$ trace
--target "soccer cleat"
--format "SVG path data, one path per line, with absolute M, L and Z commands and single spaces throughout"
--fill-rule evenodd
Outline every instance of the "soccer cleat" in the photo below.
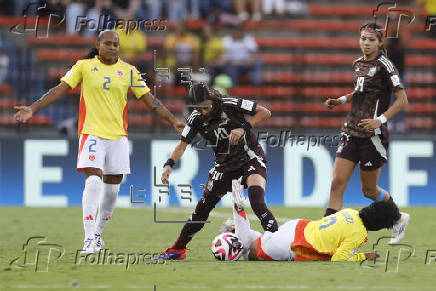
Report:
M 185 259 L 186 255 L 186 248 L 184 249 L 176 249 L 168 248 L 162 253 L 158 256 L 151 259 L 154 260 L 181 260 Z
M 102 248 L 102 247 L 104 244 L 104 242 L 101 236 L 101 234 L 97 233 L 95 233 L 93 245 L 94 245 L 94 250 L 95 252 L 99 252 Z
M 408 224 L 410 219 L 410 215 L 406 213 L 402 212 L 401 211 L 401 216 L 399 220 L 394 224 L 392 232 L 392 237 L 390 241 L 390 244 L 397 244 L 401 242 L 404 238 L 405 234 L 405 230 Z
M 228 232 L 235 233 L 235 225 L 233 219 L 229 218 L 220 226 L 219 233 L 223 233 Z
M 95 252 L 94 245 L 94 239 L 92 238 L 88 238 L 84 241 L 84 245 L 83 248 L 81 252 L 81 254 L 91 254 Z

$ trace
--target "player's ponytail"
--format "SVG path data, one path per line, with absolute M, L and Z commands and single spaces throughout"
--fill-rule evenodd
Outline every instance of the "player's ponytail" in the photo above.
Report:
M 82 58 L 85 59 L 92 59 L 99 54 L 98 49 L 96 48 L 92 48 L 87 55 Z

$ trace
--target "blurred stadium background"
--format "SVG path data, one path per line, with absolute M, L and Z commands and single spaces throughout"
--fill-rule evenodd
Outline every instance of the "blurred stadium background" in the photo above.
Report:
M 0 205 L 39 206 L 80 205 L 84 177 L 74 171 L 77 151 L 76 127 L 80 88 L 76 88 L 58 102 L 36 114 L 27 125 L 18 125 L 13 118 L 13 106 L 32 102 L 57 83 L 75 61 L 83 57 L 94 46 L 97 32 L 105 24 L 97 20 L 133 19 L 142 20 L 142 26 L 128 34 L 120 29 L 121 57 L 136 66 L 144 74 L 151 91 L 168 105 L 184 105 L 186 93 L 179 68 L 190 68 L 192 80 L 205 81 L 231 95 L 255 100 L 272 111 L 272 116 L 259 130 L 278 137 L 283 130 L 307 136 L 338 135 L 350 106 L 343 106 L 332 111 L 326 110 L 322 103 L 326 97 L 338 97 L 353 90 L 351 64 L 360 54 L 358 43 L 358 30 L 363 23 L 375 20 L 384 27 L 388 16 L 388 55 L 399 69 L 406 86 L 410 104 L 405 112 L 390 122 L 392 136 L 390 160 L 382 171 L 381 184 L 390 189 L 401 205 L 436 205 L 436 165 L 434 156 L 436 120 L 436 25 L 427 32 L 428 16 L 436 15 L 436 2 L 431 0 L 401 1 L 380 5 L 381 1 L 312 0 L 304 1 L 272 0 L 235 1 L 225 0 L 175 0 L 169 1 L 135 0 L 126 1 L 106 0 L 84 1 L 76 0 L 10 1 L 2 0 L 0 4 L 0 174 Z M 328 198 L 335 147 L 320 145 L 306 149 L 310 139 L 302 146 L 276 147 L 272 138 L 265 143 L 269 164 L 268 202 L 275 205 L 296 206 L 324 206 Z M 129 96 L 129 130 L 132 154 L 132 173 L 123 184 L 119 205 L 130 206 L 130 187 L 151 189 L 144 201 L 147 206 L 157 199 L 153 176 L 153 166 L 159 170 L 178 138 L 174 131 L 140 102 Z M 164 204 L 192 206 L 201 195 L 199 184 L 204 183 L 212 160 L 212 152 L 193 149 L 184 158 L 173 180 L 173 184 L 193 184 L 193 199 L 182 199 L 177 186 L 171 189 L 176 192 Z M 361 197 L 360 182 L 356 172 L 346 192 L 345 204 L 364 204 L 369 202 Z M 168 108 L 177 116 L 186 118 L 187 111 L 181 106 Z M 80 25 L 79 19 L 89 20 L 87 25 Z M 415 19 L 409 24 L 411 14 Z M 399 22 L 399 14 L 404 14 Z

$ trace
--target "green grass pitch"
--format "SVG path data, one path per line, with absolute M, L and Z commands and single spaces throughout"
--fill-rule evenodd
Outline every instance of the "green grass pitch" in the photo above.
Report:
M 398 260 L 399 247 L 388 246 L 385 242 L 377 247 L 383 260 L 376 264 L 367 262 L 363 267 L 359 263 L 303 262 L 223 262 L 215 261 L 210 252 L 210 244 L 226 216 L 231 217 L 231 209 L 219 208 L 214 210 L 209 223 L 193 240 L 189 246 L 192 251 L 188 253 L 186 261 L 173 261 L 162 264 L 151 264 L 148 259 L 132 264 L 126 269 L 125 259 L 128 254 L 157 253 L 170 246 L 178 235 L 183 224 L 153 223 L 153 208 L 116 209 L 113 218 L 104 231 L 105 248 L 109 248 L 111 253 L 120 255 L 117 264 L 99 263 L 93 265 L 82 260 L 80 264 L 75 264 L 76 250 L 82 247 L 83 234 L 81 216 L 81 208 L 0 208 L 0 290 L 17 290 L 26 289 L 49 290 L 63 290 L 75 288 L 90 290 L 234 290 L 436 290 L 436 221 L 434 217 L 435 208 L 410 208 L 405 210 L 411 214 L 411 221 L 406 232 L 405 244 Z M 39 259 L 42 267 L 36 272 L 34 262 L 36 252 L 29 252 L 25 265 L 22 247 L 28 238 L 33 236 L 43 236 L 47 238 L 47 243 L 60 245 L 65 251 L 62 257 L 57 259 L 58 252 L 54 250 L 45 271 L 43 262 L 47 260 L 47 246 L 40 245 Z M 284 208 L 273 207 L 272 211 L 278 218 L 300 218 L 317 219 L 322 215 L 324 210 L 319 208 Z M 188 208 L 157 209 L 158 220 L 185 220 L 191 212 Z M 363 246 L 361 250 L 370 251 L 379 237 L 388 236 L 390 231 L 370 232 L 368 243 Z M 261 229 L 258 220 L 251 220 L 253 229 Z M 19 258 L 18 263 L 9 265 L 14 258 Z M 406 260 L 412 247 L 415 253 Z M 389 251 L 389 259 L 387 265 L 385 258 Z

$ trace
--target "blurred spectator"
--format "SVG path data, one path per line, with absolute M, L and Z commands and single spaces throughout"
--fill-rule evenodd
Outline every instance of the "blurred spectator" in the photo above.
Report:
M 425 9 L 428 16 L 432 16 L 436 15 L 436 0 L 415 0 L 415 5 L 418 11 L 423 8 Z M 434 37 L 436 37 L 436 27 L 433 26 L 430 30 L 431 35 Z M 426 20 L 426 16 L 420 21 L 426 24 L 427 26 Z M 420 16 L 419 12 L 418 14 L 417 12 L 418 17 Z
M 14 13 L 14 3 L 15 5 L 14 1 L 13 1 L 5 0 L 0 0 L 0 15 L 13 15 Z M 15 1 L 15 2 L 17 2 L 19 1 Z
M 5 82 L 7 77 L 8 70 L 9 64 L 9 58 L 4 52 L 1 48 L 0 51 L 0 84 Z
M 136 15 L 139 10 L 141 6 L 141 0 L 112 0 L 113 4 L 113 10 L 117 17 L 117 19 L 121 19 L 125 20 L 134 19 L 136 18 Z
M 212 88 L 213 88 L 220 92 L 221 94 L 226 95 L 227 95 L 228 89 L 230 89 L 233 87 L 233 83 L 231 78 L 228 76 L 224 74 L 219 74 L 221 75 L 216 76 L 213 83 Z
M 134 29 L 135 23 L 130 23 L 131 27 L 129 29 L 129 33 L 127 33 L 127 26 L 123 29 L 115 29 L 118 34 L 120 43 L 120 49 L 119 53 L 122 58 L 128 62 L 136 66 L 140 66 L 142 62 L 142 53 L 144 53 L 146 49 L 146 37 L 144 33 L 138 29 Z M 128 17 L 126 20 L 133 19 L 133 15 L 124 14 Z
M 66 0 L 64 1 L 63 1 L 66 8 L 65 16 L 66 18 L 66 33 L 69 34 L 78 34 L 80 25 L 79 27 L 78 22 L 79 18 L 77 17 L 84 15 L 84 13 L 87 7 L 83 1 L 79 0 Z M 76 25 L 77 23 L 77 28 L 76 29 Z
M 167 13 L 169 20 L 183 20 L 187 18 L 188 14 L 188 10 L 187 8 L 188 4 L 188 0 L 144 0 L 145 4 L 145 11 L 147 12 L 146 17 L 148 19 L 163 19 L 162 14 L 164 9 Z M 191 12 L 194 8 L 196 11 L 192 14 L 199 14 L 199 6 L 197 0 L 191 1 Z
M 167 58 L 167 65 L 173 73 L 176 68 L 188 67 L 191 68 L 198 66 L 198 61 L 199 39 L 195 36 L 187 31 L 185 27 L 184 22 L 180 22 L 175 25 L 175 31 L 167 37 L 164 43 L 164 46 Z M 178 72 L 175 78 L 176 85 L 180 85 L 180 73 Z
M 256 21 L 260 21 L 261 19 L 261 0 L 252 0 L 248 1 L 244 0 L 234 0 L 234 6 L 238 16 L 241 21 L 243 21 L 248 20 L 250 15 L 247 11 L 247 3 L 250 3 L 252 16 L 252 20 Z
M 230 16 L 237 19 L 233 14 L 233 5 L 232 0 L 205 0 L 200 2 L 200 9 L 202 18 L 207 19 L 211 23 L 221 21 L 222 16 L 226 17 Z
M 273 13 L 273 9 L 277 14 L 283 14 L 285 11 L 285 0 L 262 0 L 262 10 L 264 14 L 271 14 Z
M 116 17 L 112 10 L 113 6 L 112 0 L 95 0 L 95 6 L 88 10 L 86 17 L 89 23 L 84 31 L 84 36 L 94 36 L 101 30 L 113 28 Z M 104 23 L 101 23 L 101 27 L 99 27 L 99 22 L 102 17 Z M 94 27 L 91 23 L 95 24 L 95 29 Z
M 209 23 L 205 23 L 202 28 L 201 34 L 202 40 L 201 44 L 202 58 L 202 66 L 205 66 L 210 74 L 212 80 L 221 70 L 220 66 L 222 65 L 222 58 L 224 50 L 222 40 L 222 38 L 215 35 L 213 29 Z
M 426 10 L 428 15 L 436 15 L 436 1 L 434 0 L 415 0 L 415 1 L 419 8 L 420 7 L 424 7 Z
M 251 73 L 251 83 L 258 86 L 261 82 L 261 68 L 262 66 L 261 61 L 257 53 L 258 49 L 258 45 L 253 37 L 245 34 L 241 25 L 235 27 L 231 35 L 228 35 L 223 38 L 223 42 L 224 52 L 223 61 L 226 66 L 225 73 L 231 77 L 233 81 L 233 84 L 237 84 L 238 77 L 243 74 Z

